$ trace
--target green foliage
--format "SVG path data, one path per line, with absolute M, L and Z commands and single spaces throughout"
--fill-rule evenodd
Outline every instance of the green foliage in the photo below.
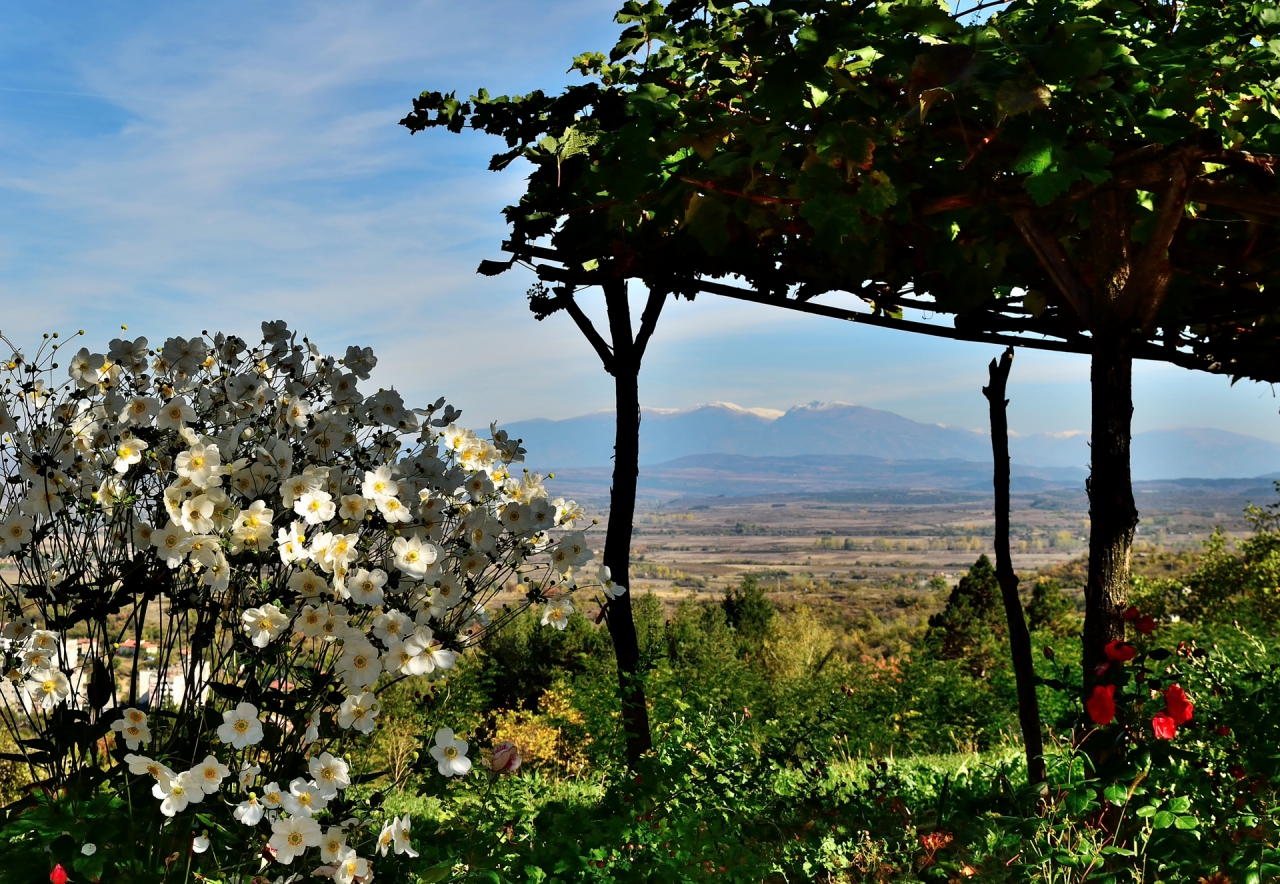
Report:
M 1273 326 L 1277 233 L 1255 219 L 1280 215 L 1270 163 L 1257 155 L 1280 152 L 1280 131 L 1273 85 L 1280 77 L 1280 21 L 1268 3 L 1191 0 L 1174 4 L 1120 0 L 1013 0 L 982 16 L 934 0 L 628 3 L 616 18 L 625 28 L 612 52 L 579 55 L 572 66 L 590 80 L 552 95 L 541 92 L 516 97 L 423 92 L 402 122 L 411 130 L 475 128 L 504 138 L 507 148 L 491 165 L 500 169 L 522 156 L 534 166 L 524 195 L 505 211 L 516 251 L 550 241 L 580 285 L 612 274 L 640 278 L 657 291 L 694 294 L 698 278 L 736 274 L 763 293 L 779 297 L 797 287 L 802 301 L 831 289 L 857 293 L 890 317 L 928 295 L 929 309 L 959 315 L 965 328 L 1051 334 L 1089 352 L 1078 333 L 1108 326 L 1185 346 L 1146 348 L 1148 356 L 1265 380 L 1280 377 Z M 1240 305 L 1229 324 L 1217 321 L 1224 297 Z
M 1075 603 L 1063 593 L 1058 582 L 1052 578 L 1039 578 L 1033 583 L 1031 598 L 1026 607 L 1028 627 L 1032 632 L 1042 631 L 1059 636 L 1064 635 L 1071 631 L 1075 625 Z
M 747 642 L 753 645 L 762 643 L 774 616 L 775 611 L 756 575 L 748 574 L 743 576 L 739 587 L 727 589 L 722 604 L 725 620 Z
M 1003 638 L 1008 629 L 994 567 L 986 555 L 982 555 L 952 591 L 944 610 L 930 618 L 929 629 L 924 645 L 926 652 L 942 660 L 962 661 L 971 674 L 980 678 L 1004 661 Z

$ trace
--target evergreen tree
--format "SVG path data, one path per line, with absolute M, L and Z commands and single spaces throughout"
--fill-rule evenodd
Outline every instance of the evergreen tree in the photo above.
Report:
M 975 563 L 952 591 L 944 610 L 930 618 L 925 644 L 926 653 L 938 659 L 963 661 L 972 676 L 983 678 L 1003 659 L 1002 648 L 1007 630 L 995 568 L 984 553 Z
M 758 646 L 762 644 L 775 612 L 774 606 L 767 597 L 764 589 L 755 575 L 748 574 L 743 576 L 739 587 L 727 589 L 722 604 L 726 622 L 735 630 L 742 639 L 754 646 Z
M 1074 625 L 1072 616 L 1075 612 L 1075 605 L 1069 597 L 1063 594 L 1058 580 L 1042 576 L 1032 587 L 1032 597 L 1026 608 L 1029 630 L 1034 631 L 1047 631 L 1057 635 L 1064 635 L 1071 631 Z

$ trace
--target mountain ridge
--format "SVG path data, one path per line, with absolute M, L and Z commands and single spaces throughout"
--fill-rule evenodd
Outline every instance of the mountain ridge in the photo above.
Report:
M 800 404 L 780 413 L 777 409 L 752 409 L 721 401 L 682 410 L 642 408 L 640 464 L 650 467 L 697 455 L 740 455 L 752 457 L 861 456 L 893 461 L 941 461 L 955 459 L 976 463 L 991 462 L 990 437 L 983 432 L 915 421 L 892 412 L 842 402 Z M 1135 434 L 1133 445 L 1134 480 L 1255 477 L 1280 470 L 1280 443 L 1211 428 L 1190 427 L 1155 430 Z M 540 469 L 592 468 L 609 465 L 614 435 L 613 411 L 608 410 L 561 420 L 539 419 L 515 422 L 504 427 L 512 437 L 524 439 L 529 463 Z M 1027 468 L 1072 468 L 1088 471 L 1088 434 L 1083 432 L 1010 436 L 1012 461 Z

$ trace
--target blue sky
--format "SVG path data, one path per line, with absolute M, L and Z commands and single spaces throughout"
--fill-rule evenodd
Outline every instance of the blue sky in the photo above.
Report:
M 611 384 L 566 316 L 536 322 L 523 306 L 530 279 L 518 270 L 490 280 L 473 273 L 480 258 L 497 256 L 504 229 L 498 211 L 521 192 L 521 171 L 491 174 L 484 167 L 497 146 L 475 133 L 410 135 L 396 123 L 423 88 L 510 93 L 563 85 L 571 55 L 612 45 L 610 0 L 342 3 L 278 2 L 6 4 L 0 15 L 0 329 L 19 346 L 35 341 L 43 331 L 85 329 L 102 346 L 125 324 L 154 340 L 216 327 L 252 337 L 263 319 L 284 318 L 332 352 L 354 343 L 373 346 L 382 360 L 375 378 L 418 402 L 444 395 L 464 409 L 469 423 L 570 416 L 611 406 Z M 641 400 L 659 408 L 718 401 L 777 408 L 814 400 L 843 400 L 896 411 L 915 419 L 978 428 L 987 422 L 980 390 L 993 347 L 926 339 L 707 297 L 669 305 L 646 359 Z M 1278 406 L 1270 388 L 1141 364 L 1135 379 L 1135 429 L 1206 425 L 1280 441 Z M 1019 433 L 1088 430 L 1088 365 L 1083 358 L 1023 351 L 1014 367 L 1010 424 Z

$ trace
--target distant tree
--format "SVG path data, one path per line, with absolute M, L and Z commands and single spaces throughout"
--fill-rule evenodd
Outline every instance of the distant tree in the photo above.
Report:
M 993 667 L 1006 657 L 1003 646 L 1007 627 L 1001 599 L 1001 590 L 993 564 L 986 555 L 981 555 L 951 592 L 944 610 L 931 617 L 924 642 L 926 653 L 939 659 L 961 661 L 975 678 L 986 678 Z
M 775 609 L 756 575 L 748 574 L 743 576 L 739 586 L 727 588 L 722 604 L 726 622 L 736 631 L 741 638 L 754 645 L 762 644 L 775 614 Z
M 1032 595 L 1026 607 L 1028 625 L 1031 630 L 1049 632 L 1056 635 L 1063 635 L 1071 631 L 1075 624 L 1075 605 L 1071 598 L 1063 593 L 1057 580 L 1050 577 L 1041 577 L 1032 585 Z

